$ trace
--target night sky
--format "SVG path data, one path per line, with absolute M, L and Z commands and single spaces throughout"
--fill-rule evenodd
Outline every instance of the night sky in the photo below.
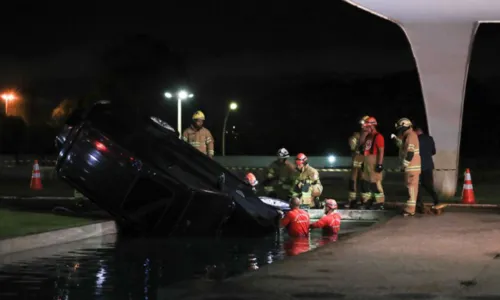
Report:
M 85 2 L 84 6 L 73 3 L 51 7 L 46 4 L 30 4 L 6 9 L 0 20 L 3 30 L 0 52 L 0 88 L 19 90 L 33 107 L 45 101 L 48 110 L 39 109 L 40 118 L 50 118 L 50 112 L 63 99 L 126 97 L 140 99 L 137 103 L 161 103 L 161 114 L 172 125 L 176 125 L 176 103 L 164 100 L 163 93 L 167 90 L 175 91 L 181 84 L 195 94 L 195 98 L 184 104 L 183 124 L 188 127 L 191 114 L 201 108 L 207 115 L 206 125 L 220 142 L 223 116 L 228 102 L 233 99 L 239 103 L 240 110 L 230 116 L 229 127 L 235 126 L 239 137 L 229 136 L 227 154 L 249 154 L 272 155 L 278 147 L 287 147 L 293 153 L 302 151 L 313 156 L 328 153 L 347 154 L 347 137 L 356 127 L 357 118 L 369 113 L 377 117 L 387 139 L 397 118 L 407 116 L 425 128 L 425 115 L 413 58 L 404 34 L 398 26 L 339 1 L 332 0 L 327 2 L 311 1 L 294 5 L 287 1 L 271 1 L 239 4 L 227 1 L 213 1 L 209 4 L 186 1 L 117 3 L 109 4 Z M 462 155 L 475 155 L 473 144 L 480 138 L 488 142 L 489 136 L 477 136 L 478 126 L 498 127 L 495 122 L 487 123 L 488 116 L 495 118 L 492 111 L 498 111 L 500 91 L 497 84 L 500 47 L 500 25 L 481 25 L 476 40 L 471 63 L 465 116 Z M 134 75 L 115 76 L 117 64 L 134 64 L 133 60 L 147 65 Z M 128 83 L 120 92 L 108 92 L 101 88 L 104 74 L 108 83 L 121 80 Z M 154 67 L 156 60 L 161 61 L 169 71 L 143 71 Z M 115 62 L 118 51 L 125 51 L 125 58 Z M 116 66 L 114 73 L 109 73 L 110 65 Z M 215 148 L 220 153 L 220 143 Z

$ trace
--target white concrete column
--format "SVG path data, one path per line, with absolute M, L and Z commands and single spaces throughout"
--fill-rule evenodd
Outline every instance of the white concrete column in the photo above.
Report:
M 468 68 L 474 36 L 478 26 L 478 22 L 437 23 L 433 21 L 401 24 L 409 40 L 416 62 L 419 74 L 425 105 L 426 112 L 430 133 L 434 138 L 436 145 L 437 153 L 434 159 L 436 171 L 435 176 L 436 188 L 445 195 L 450 196 L 456 192 L 457 181 L 463 107 Z

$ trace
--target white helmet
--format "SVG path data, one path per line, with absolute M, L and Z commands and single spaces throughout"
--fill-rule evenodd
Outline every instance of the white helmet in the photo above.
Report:
M 277 155 L 280 158 L 286 158 L 290 157 L 288 150 L 284 148 L 282 148 L 278 150 Z

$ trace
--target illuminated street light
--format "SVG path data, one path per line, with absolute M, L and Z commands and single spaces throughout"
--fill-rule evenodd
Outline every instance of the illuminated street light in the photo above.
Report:
M 185 90 L 181 90 L 177 92 L 178 110 L 178 118 L 177 122 L 178 122 L 177 126 L 180 137 L 182 134 L 182 101 L 194 97 L 194 95 Z M 173 98 L 173 95 L 169 92 L 165 92 L 164 95 L 167 99 L 169 99 Z
M 225 115 L 223 126 L 222 137 L 222 156 L 225 156 L 225 145 L 226 129 L 227 123 L 229 116 L 230 112 L 233 111 L 237 110 L 238 106 L 239 105 L 235 102 L 231 102 L 229 105 Z
M 9 102 L 11 102 L 15 100 L 16 98 L 15 94 L 11 93 L 5 93 L 1 95 L 1 97 L 5 102 L 5 114 L 8 115 L 8 106 Z
M 329 155 L 328 158 L 327 157 L 329 163 L 331 164 L 335 163 L 336 159 L 337 158 L 333 155 Z

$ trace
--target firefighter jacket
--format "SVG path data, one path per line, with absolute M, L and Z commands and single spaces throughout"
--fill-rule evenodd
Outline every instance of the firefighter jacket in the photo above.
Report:
M 297 172 L 293 164 L 286 160 L 283 164 L 279 159 L 272 162 L 268 168 L 267 179 L 268 184 L 266 186 L 266 191 L 270 192 L 274 190 L 273 186 L 278 186 L 282 189 L 288 191 L 290 190 L 295 180 Z
M 212 135 L 210 131 L 204 127 L 198 130 L 192 126 L 188 128 L 183 132 L 183 140 L 185 141 L 206 155 L 213 157 L 214 155 L 214 140 Z
M 358 132 L 354 132 L 352 136 L 348 140 L 350 148 L 352 155 L 352 163 L 353 161 L 352 167 L 355 168 L 361 168 L 361 167 L 363 163 L 364 157 L 360 150 L 361 148 L 361 134 Z
M 297 197 L 301 194 L 301 198 L 310 198 L 320 196 L 322 192 L 323 188 L 322 184 L 321 184 L 318 171 L 309 165 L 305 165 L 302 171 L 299 171 L 298 175 L 295 181 L 291 191 L 293 197 Z
M 414 131 L 410 129 L 405 132 L 402 139 L 402 145 L 399 152 L 399 156 L 401 161 L 402 167 L 406 172 L 421 172 L 421 160 L 419 150 L 419 142 L 418 135 Z

